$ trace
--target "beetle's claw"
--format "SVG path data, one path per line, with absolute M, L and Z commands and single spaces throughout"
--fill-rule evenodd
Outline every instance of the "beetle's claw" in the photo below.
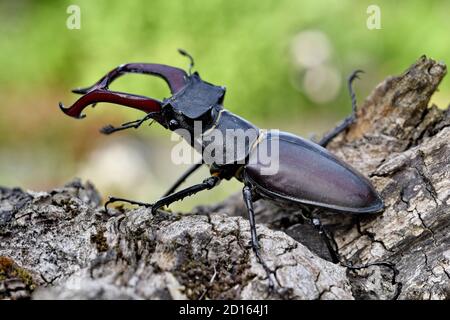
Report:
M 102 134 L 108 135 L 114 132 L 115 132 L 115 127 L 113 127 L 113 126 L 109 124 L 105 126 L 99 130 Z
M 62 112 L 63 112 L 67 115 L 71 116 L 68 111 L 71 108 L 66 108 L 62 102 L 59 102 L 59 107 Z M 77 117 L 74 118 L 80 119 L 85 118 L 86 115 L 85 114 L 81 114 Z
M 351 82 L 355 79 L 360 79 L 359 74 L 364 73 L 364 71 L 360 69 L 359 69 L 357 70 L 356 70 L 350 75 L 349 80 Z

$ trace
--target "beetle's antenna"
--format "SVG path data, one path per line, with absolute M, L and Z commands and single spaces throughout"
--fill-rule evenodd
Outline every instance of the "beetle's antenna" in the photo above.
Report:
M 192 70 L 194 66 L 194 60 L 192 56 L 186 51 L 183 49 L 179 48 L 178 50 L 180 54 L 186 57 L 190 60 L 189 73 L 190 76 L 192 74 Z

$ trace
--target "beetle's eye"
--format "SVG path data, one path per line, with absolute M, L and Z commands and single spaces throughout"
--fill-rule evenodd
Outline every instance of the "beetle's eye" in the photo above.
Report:
M 179 122 L 177 120 L 173 119 L 169 121 L 169 128 L 170 130 L 174 130 L 178 128 L 179 126 Z

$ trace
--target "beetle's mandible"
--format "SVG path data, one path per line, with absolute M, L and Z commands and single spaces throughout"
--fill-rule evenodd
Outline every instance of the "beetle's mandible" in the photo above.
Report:
M 137 128 L 146 121 L 152 119 L 169 130 L 184 129 L 191 133 L 190 143 L 193 147 L 203 149 L 215 141 L 199 142 L 194 135 L 194 122 L 200 120 L 203 130 L 199 135 L 204 135 L 213 128 L 222 131 L 230 129 L 256 130 L 257 134 L 253 141 L 249 141 L 239 150 L 232 150 L 231 160 L 220 163 L 204 160 L 193 165 L 186 173 L 181 176 L 162 198 L 152 204 L 112 197 L 105 203 L 105 210 L 111 202 L 121 201 L 133 204 L 152 207 L 152 214 L 160 208 L 204 190 L 209 190 L 218 185 L 221 180 L 235 178 L 243 183 L 243 198 L 247 208 L 251 231 L 251 244 L 257 258 L 268 274 L 269 284 L 273 287 L 272 272 L 261 257 L 256 228 L 253 201 L 264 198 L 291 205 L 323 208 L 331 211 L 354 214 L 368 214 L 383 211 L 383 201 L 369 181 L 349 165 L 334 156 L 324 147 L 337 135 L 355 121 L 356 101 L 351 84 L 360 71 L 354 72 L 347 81 L 352 101 L 352 114 L 317 143 L 309 141 L 289 133 L 261 130 L 246 120 L 224 109 L 223 104 L 225 88 L 211 84 L 202 80 L 197 72 L 187 73 L 181 69 L 165 65 L 144 63 L 131 63 L 122 65 L 112 70 L 91 87 L 72 91 L 83 96 L 67 109 L 60 103 L 61 110 L 70 117 L 83 118 L 82 110 L 89 105 L 101 102 L 107 102 L 122 105 L 143 111 L 147 114 L 141 119 L 123 124 L 119 127 L 107 126 L 100 131 L 107 134 L 130 128 Z M 166 81 L 172 94 L 170 98 L 161 101 L 147 97 L 108 90 L 110 83 L 126 73 L 141 73 L 157 76 Z M 279 155 L 279 169 L 274 175 L 264 175 L 260 174 L 263 163 L 257 158 L 259 145 L 272 139 L 278 139 Z M 177 192 L 175 191 L 187 177 L 204 164 L 210 168 L 211 175 L 202 182 Z M 221 147 L 228 155 L 230 146 L 225 141 Z M 181 49 L 180 53 L 190 58 L 192 68 L 194 63 L 192 57 Z

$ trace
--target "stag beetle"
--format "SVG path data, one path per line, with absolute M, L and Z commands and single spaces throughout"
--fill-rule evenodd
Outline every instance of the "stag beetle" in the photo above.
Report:
M 243 198 L 247 209 L 251 232 L 251 246 L 258 260 L 267 272 L 270 286 L 274 286 L 270 276 L 272 272 L 260 256 L 253 204 L 256 199 L 265 198 L 286 204 L 325 209 L 329 211 L 356 214 L 368 214 L 382 211 L 384 206 L 381 198 L 369 181 L 349 165 L 335 157 L 325 148 L 330 141 L 354 122 L 356 115 L 356 100 L 351 84 L 361 70 L 356 71 L 348 78 L 348 87 L 352 102 L 352 114 L 327 134 L 317 144 L 289 133 L 272 130 L 261 130 L 246 120 L 224 109 L 223 102 L 226 89 L 209 83 L 201 79 L 197 72 L 191 73 L 195 61 L 184 49 L 179 52 L 190 59 L 189 74 L 178 68 L 159 64 L 137 63 L 124 64 L 112 70 L 91 87 L 73 90 L 73 92 L 84 95 L 70 107 L 66 109 L 61 102 L 60 107 L 65 114 L 75 118 L 83 118 L 82 110 L 89 105 L 101 102 L 107 102 L 137 109 L 147 113 L 142 119 L 125 123 L 119 127 L 107 126 L 100 131 L 107 134 L 130 128 L 137 128 L 150 118 L 169 130 L 186 129 L 190 134 L 188 141 L 192 147 L 203 150 L 213 144 L 222 143 L 219 147 L 229 154 L 232 147 L 230 160 L 219 163 L 205 159 L 195 164 L 175 182 L 162 198 L 152 204 L 112 197 L 105 203 L 105 209 L 113 202 L 120 201 L 142 206 L 151 206 L 153 214 L 160 208 L 204 190 L 208 190 L 217 186 L 222 179 L 228 180 L 234 177 L 243 183 Z M 142 96 L 119 92 L 110 91 L 108 87 L 115 79 L 127 73 L 139 73 L 152 75 L 162 78 L 169 86 L 172 96 L 161 101 Z M 218 142 L 199 138 L 206 136 L 213 129 L 224 131 L 230 129 L 252 129 L 256 134 L 237 150 L 227 142 Z M 265 166 L 258 158 L 258 150 L 263 143 L 274 139 L 278 140 L 279 156 L 278 161 L 279 169 L 274 175 L 261 175 L 261 169 Z M 175 193 L 175 191 L 187 177 L 204 164 L 209 166 L 211 175 L 202 182 Z M 202 124 L 202 130 L 196 138 L 193 127 L 196 120 Z

